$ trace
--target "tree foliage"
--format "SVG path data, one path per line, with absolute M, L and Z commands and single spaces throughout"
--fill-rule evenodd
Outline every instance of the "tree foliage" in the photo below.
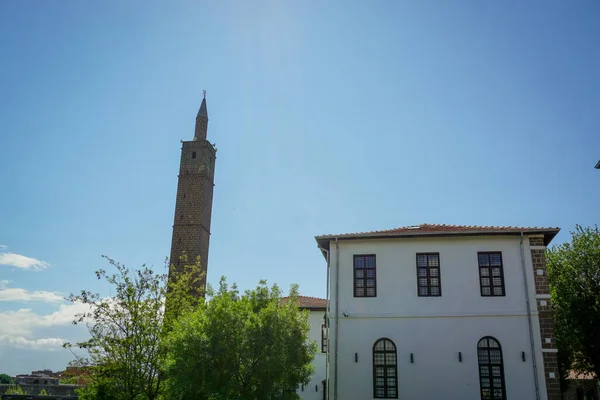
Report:
M 10 376 L 7 374 L 4 373 L 0 374 L 0 384 L 10 384 L 14 383 L 14 379 Z
M 90 334 L 90 339 L 74 344 L 66 343 L 65 347 L 77 347 L 87 352 L 87 357 L 79 359 L 77 365 L 91 365 L 90 383 L 87 388 L 81 392 L 81 399 L 149 400 L 158 399 L 164 379 L 159 371 L 165 355 L 163 341 L 165 334 L 165 323 L 170 323 L 177 318 L 178 314 L 191 310 L 197 301 L 189 295 L 189 285 L 197 284 L 199 265 L 185 266 L 181 271 L 173 272 L 176 278 L 172 284 L 168 284 L 168 274 L 158 274 L 144 264 L 140 270 L 132 270 L 107 257 L 103 256 L 116 271 L 113 275 L 102 269 L 95 272 L 98 280 L 104 280 L 112 286 L 115 295 L 108 297 L 102 297 L 97 293 L 83 290 L 77 295 L 71 294 L 68 299 L 75 303 L 82 303 L 89 306 L 89 311 L 77 315 L 74 324 L 86 323 Z M 166 292 L 175 299 L 167 317 L 164 312 Z
M 570 242 L 554 246 L 547 251 L 547 266 L 550 283 L 554 317 L 556 342 L 559 349 L 559 356 L 560 366 L 563 371 L 562 375 L 571 368 L 579 372 L 592 372 L 600 377 L 600 232 L 597 226 L 590 228 L 577 225 Z
M 275 285 L 270 288 L 262 280 L 257 288 L 241 295 L 234 284 L 230 290 L 222 277 L 219 289 L 210 300 L 198 307 L 196 311 L 183 316 L 174 326 L 168 341 L 168 355 L 166 369 L 168 380 L 165 397 L 174 400 L 263 400 L 288 398 L 295 397 L 295 389 L 299 384 L 308 383 L 313 372 L 311 362 L 317 349 L 316 342 L 308 343 L 307 336 L 309 331 L 308 312 L 299 310 L 297 300 L 297 285 L 291 288 L 288 302 L 281 302 L 281 290 Z
M 20 385 L 12 385 L 6 390 L 5 394 L 20 395 L 26 394 Z

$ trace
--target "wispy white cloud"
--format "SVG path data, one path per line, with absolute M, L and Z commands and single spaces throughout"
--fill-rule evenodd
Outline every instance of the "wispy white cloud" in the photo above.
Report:
M 59 349 L 66 340 L 59 338 L 49 338 L 29 339 L 25 337 L 21 336 L 0 335 L 0 345 L 7 345 L 12 347 L 25 348 L 39 350 L 46 350 L 50 351 Z
M 79 303 L 61 304 L 58 310 L 50 314 L 42 315 L 36 313 L 31 309 L 27 308 L 14 311 L 8 311 L 0 312 L 0 335 L 16 336 L 33 337 L 36 329 L 48 327 L 65 326 L 72 324 L 76 314 L 89 311 L 89 306 Z
M 0 251 L 4 251 L 8 249 L 8 246 L 4 245 L 0 245 Z
M 52 303 L 65 301 L 64 299 L 58 292 L 40 291 L 30 291 L 20 288 L 6 288 L 7 281 L 0 281 L 0 302 L 6 301 L 25 302 L 39 302 Z
M 42 261 L 29 257 L 14 253 L 0 253 L 0 265 L 11 266 L 19 268 L 27 269 L 40 270 L 47 268 L 51 265 L 46 262 Z

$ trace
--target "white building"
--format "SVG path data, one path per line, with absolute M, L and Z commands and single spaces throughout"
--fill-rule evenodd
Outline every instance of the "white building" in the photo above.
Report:
M 309 383 L 298 388 L 297 393 L 302 400 L 324 400 L 326 387 L 326 357 L 327 345 L 325 325 L 326 301 L 325 299 L 303 296 L 298 296 L 300 308 L 309 311 L 309 321 L 310 325 L 309 340 L 316 342 L 318 346 L 316 354 L 313 361 L 314 371 L 313 377 Z
M 545 248 L 558 232 L 557 228 L 480 227 L 424 224 L 417 226 L 375 232 L 317 236 L 317 243 L 327 260 L 330 308 L 328 312 L 329 338 L 327 359 L 329 399 L 338 400 L 393 398 L 418 400 L 435 399 L 560 399 L 557 364 L 544 255 Z

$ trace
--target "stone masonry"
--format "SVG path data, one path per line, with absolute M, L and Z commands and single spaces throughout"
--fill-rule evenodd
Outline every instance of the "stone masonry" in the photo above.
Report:
M 170 260 L 170 264 L 175 267 L 175 271 L 181 271 L 183 266 L 193 264 L 199 259 L 201 272 L 203 275 L 197 288 L 190 288 L 191 292 L 203 298 L 206 285 L 206 278 L 209 247 L 214 181 L 214 171 L 216 156 L 216 148 L 206 139 L 207 133 L 208 118 L 205 97 L 196 118 L 195 134 L 192 141 L 182 141 L 182 147 L 175 210 Z M 170 273 L 169 280 L 174 279 Z M 185 255 L 187 261 L 181 259 Z
M 542 346 L 543 362 L 543 368 L 547 390 L 548 400 L 561 400 L 561 396 L 557 358 L 557 350 L 555 342 L 551 302 L 545 258 L 545 245 L 543 237 L 530 237 L 529 241 L 533 268 L 536 298 L 540 328 L 540 334 Z

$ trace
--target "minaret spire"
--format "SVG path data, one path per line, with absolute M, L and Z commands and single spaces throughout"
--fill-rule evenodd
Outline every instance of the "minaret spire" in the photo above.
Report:
M 196 118 L 195 132 L 193 140 L 182 141 L 180 165 L 176 198 L 170 261 L 174 269 L 169 270 L 169 281 L 173 282 L 186 264 L 193 265 L 199 260 L 200 264 L 200 271 L 204 274 L 193 277 L 199 280 L 190 291 L 195 295 L 204 297 L 208 259 L 214 183 L 214 172 L 216 156 L 216 148 L 206 139 L 207 133 L 208 116 L 206 104 L 206 91 Z M 181 259 L 185 254 L 187 261 Z
M 198 140 L 202 139 L 206 140 L 207 136 L 208 115 L 207 111 L 206 100 L 206 90 L 203 90 L 203 99 L 199 110 L 196 118 L 196 122 L 194 140 Z

